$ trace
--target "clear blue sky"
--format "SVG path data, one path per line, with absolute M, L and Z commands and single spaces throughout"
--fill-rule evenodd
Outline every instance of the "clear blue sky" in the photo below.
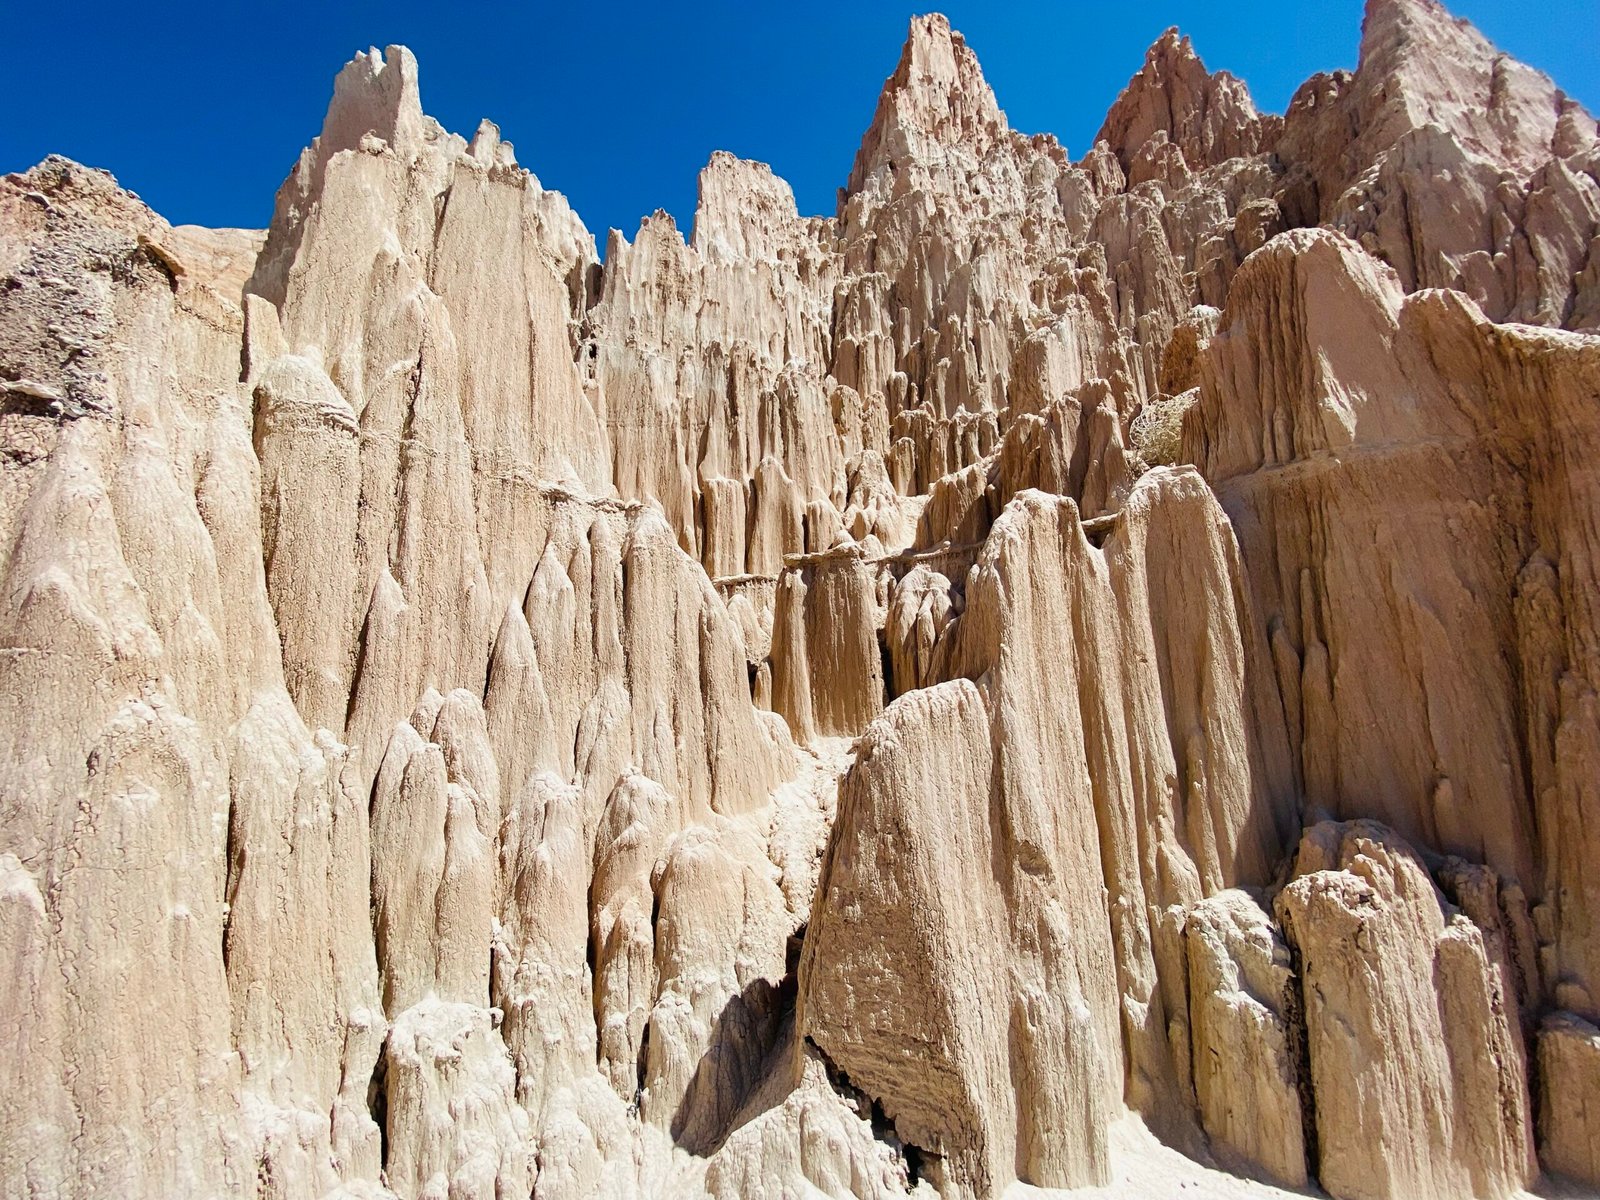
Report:
M 933 6 L 873 0 L 796 3 L 513 3 L 326 0 L 260 3 L 100 0 L 0 0 L 6 67 L 0 99 L 0 172 L 26 168 L 52 150 L 109 170 L 174 223 L 262 226 L 270 217 L 274 192 L 302 146 L 318 131 L 337 68 L 368 44 L 405 43 L 419 56 L 424 107 L 450 129 L 470 135 L 480 116 L 494 119 L 544 185 L 564 191 L 602 244 L 609 225 L 632 234 L 643 214 L 666 207 L 686 229 L 693 214 L 696 173 L 716 148 L 768 162 L 794 186 L 802 211 L 831 214 L 884 78 L 895 66 L 910 15 Z M 1189 33 L 1210 69 L 1227 68 L 1247 80 L 1260 108 L 1281 112 L 1297 84 L 1314 70 L 1355 66 L 1361 0 L 1262 0 L 1057 3 L 950 0 L 942 8 L 973 45 L 1014 128 L 1055 133 L 1079 157 L 1148 45 L 1170 24 Z M 1452 11 L 1473 21 L 1502 48 L 1549 73 L 1593 112 L 1600 112 L 1600 0 L 1453 0 Z

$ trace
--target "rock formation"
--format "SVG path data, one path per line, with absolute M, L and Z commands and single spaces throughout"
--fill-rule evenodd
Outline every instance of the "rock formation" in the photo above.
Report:
M 1340 1200 L 1515 1196 L 1547 1174 L 1600 1188 L 1600 246 L 1600 130 L 1583 109 L 1429 0 L 1369 0 L 1357 70 L 1313 77 L 1275 117 L 1172 30 L 1155 43 L 1083 157 L 1010 128 L 970 49 L 941 16 L 916 18 L 832 217 L 805 218 L 771 169 L 718 152 L 704 169 L 690 237 L 660 212 L 604 248 L 486 120 L 468 141 L 424 116 L 416 61 L 401 47 L 360 55 L 339 73 L 324 127 L 292 169 L 266 232 L 172 227 L 102 173 L 56 157 L 0 181 L 0 1024 L 0 1195 L 83 1197 L 1001 1196 L 1016 1187 L 1257 1196 L 1316 1186 Z

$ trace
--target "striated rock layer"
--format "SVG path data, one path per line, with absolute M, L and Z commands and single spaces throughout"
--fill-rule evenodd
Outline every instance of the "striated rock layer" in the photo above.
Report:
M 264 233 L 171 227 L 103 174 L 57 157 L 0 181 L 0 963 L 0 1195 L 40 1197 L 989 1197 L 1031 1188 L 1263 1196 L 1316 1186 L 1339 1200 L 1507 1198 L 1552 1177 L 1600 1188 L 1600 255 L 1600 129 L 1578 105 L 1428 0 L 1369 0 L 1357 70 L 1313 77 L 1275 117 L 1172 30 L 1155 43 L 1083 157 L 1010 128 L 970 49 L 941 16 L 916 18 L 831 218 L 806 218 L 767 166 L 713 155 L 688 239 L 660 212 L 605 250 L 486 120 L 469 142 L 424 116 L 415 60 L 398 46 L 350 62 Z

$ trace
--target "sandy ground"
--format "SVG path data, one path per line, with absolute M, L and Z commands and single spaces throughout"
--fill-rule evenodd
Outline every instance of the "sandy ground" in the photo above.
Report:
M 1114 1179 L 1108 1186 L 1067 1191 L 1039 1188 L 1017 1182 L 1006 1192 L 1007 1200 L 1128 1200 L 1164 1200 L 1168 1197 L 1180 1197 L 1184 1200 L 1260 1200 L 1325 1195 L 1320 1190 L 1292 1191 L 1241 1178 L 1200 1163 L 1161 1143 L 1135 1115 L 1128 1115 L 1112 1127 Z
M 1183 1200 L 1267 1200 L 1271 1198 L 1326 1197 L 1321 1189 L 1289 1190 L 1235 1176 L 1195 1161 L 1158 1141 L 1137 1116 L 1128 1115 L 1113 1127 L 1114 1181 L 1107 1186 L 1066 1191 L 1014 1183 L 1006 1193 L 1007 1200 Z M 1600 1200 L 1600 1191 L 1564 1180 L 1545 1178 L 1531 1191 L 1517 1193 L 1518 1200 Z

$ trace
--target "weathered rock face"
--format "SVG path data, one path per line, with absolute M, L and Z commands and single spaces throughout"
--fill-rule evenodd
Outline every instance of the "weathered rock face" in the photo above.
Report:
M 660 213 L 606 251 L 486 121 L 469 142 L 424 116 L 414 59 L 398 46 L 350 62 L 264 233 L 171 227 L 100 173 L 57 158 L 0 181 L 0 964 L 0 1194 L 100 1197 L 1000 1196 L 1015 1184 L 1163 1195 L 1190 1183 L 1241 1196 L 1316 1185 L 1340 1200 L 1513 1195 L 1547 1171 L 1600 1186 L 1600 164 L 1595 120 L 1429 0 L 1370 0 L 1357 71 L 1312 78 L 1280 119 L 1171 31 L 1155 44 L 1083 158 L 1011 130 L 969 47 L 941 16 L 916 19 L 832 218 L 806 218 L 768 167 L 714 155 L 688 240 Z
M 1595 330 L 1595 239 L 1600 210 L 1600 161 L 1594 120 L 1546 78 L 1495 50 L 1472 26 L 1456 21 L 1434 0 L 1370 4 L 1363 28 L 1359 69 L 1352 75 L 1316 76 L 1291 101 L 1278 151 L 1314 197 L 1317 214 L 1390 262 L 1407 286 L 1463 289 L 1491 318 Z
M 1514 994 L 1507 991 L 1485 931 L 1443 899 L 1416 853 L 1375 821 L 1341 826 L 1321 824 L 1308 831 L 1296 860 L 1293 879 L 1277 898 L 1278 915 L 1298 957 L 1316 1129 L 1319 1177 L 1334 1195 L 1359 1197 L 1498 1196 L 1512 1194 L 1536 1175 L 1526 1083 L 1527 1074 Z M 1406 1046 L 1406 1052 L 1374 1057 L 1368 1046 Z
M 1292 961 L 1284 940 L 1254 896 L 1239 889 L 1216 893 L 1190 908 L 1185 926 L 1194 1081 L 1198 1110 L 1214 1153 L 1228 1166 L 1294 1187 L 1303 1187 L 1308 1179 L 1304 1119 L 1301 1102 L 1301 1070 Z

